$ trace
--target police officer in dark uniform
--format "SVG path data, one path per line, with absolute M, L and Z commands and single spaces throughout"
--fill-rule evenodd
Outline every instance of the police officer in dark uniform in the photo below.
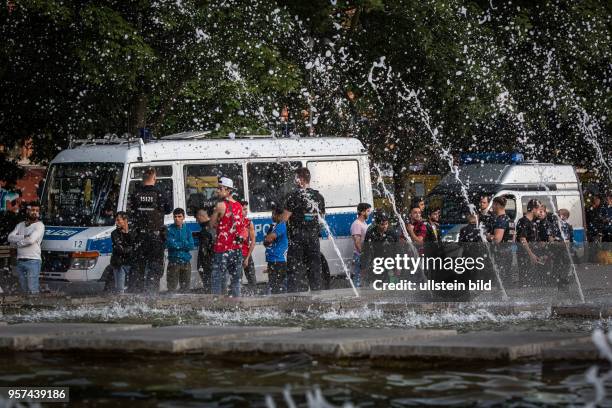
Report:
M 500 196 L 494 198 L 492 207 L 494 216 L 492 224 L 492 231 L 487 238 L 494 244 L 493 246 L 495 261 L 502 280 L 509 280 L 512 263 L 512 244 L 514 240 L 515 228 L 514 221 L 507 215 L 505 210 L 507 202 L 506 197 Z
M 479 211 L 478 215 L 479 219 L 479 224 L 484 227 L 485 234 L 492 233 L 493 229 L 493 225 L 495 216 L 493 212 L 488 209 L 490 201 L 489 195 L 481 195 L 479 203 Z
M 165 235 L 164 215 L 172 212 L 172 205 L 164 194 L 156 185 L 156 171 L 153 167 L 145 169 L 142 185 L 131 195 L 129 204 L 130 216 L 135 234 L 135 265 L 128 280 L 128 291 L 133 292 L 139 292 L 158 293 L 160 280 L 163 275 Z
M 287 292 L 295 292 L 313 290 L 320 290 L 322 285 L 320 247 L 320 220 L 325 214 L 325 204 L 323 196 L 316 190 L 310 188 L 310 171 L 306 168 L 298 168 L 295 180 L 297 189 L 289 193 L 285 199 L 284 214 L 284 219 L 288 220 L 288 236 L 289 242 L 287 256 Z
M 549 285 L 554 282 L 553 265 L 552 261 L 555 255 L 555 248 L 554 244 L 555 238 L 554 225 L 550 218 L 550 214 L 547 210 L 547 207 L 543 204 L 540 208 L 536 217 L 537 239 L 536 251 L 543 263 L 537 266 L 537 276 L 541 285 Z
M 538 240 L 538 229 L 535 222 L 537 214 L 543 205 L 538 199 L 531 199 L 527 204 L 526 212 L 521 219 L 519 219 L 516 225 L 517 258 L 519 278 L 519 284 L 522 286 L 529 286 L 533 283 L 534 277 L 537 273 L 536 269 L 544 261 L 539 257 L 534 245 Z

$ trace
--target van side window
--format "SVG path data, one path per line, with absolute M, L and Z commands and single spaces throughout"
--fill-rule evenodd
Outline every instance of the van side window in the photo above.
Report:
M 311 173 L 311 186 L 322 194 L 325 200 L 326 208 L 356 206 L 361 200 L 360 182 L 358 160 L 344 160 L 342 161 L 308 161 L 307 166 Z
M 167 200 L 172 204 L 172 208 L 175 208 L 173 192 L 172 166 L 154 166 L 156 170 L 157 176 L 156 186 L 163 192 Z M 142 183 L 142 178 L 145 169 L 150 166 L 133 167 L 130 174 L 131 179 L 128 186 L 128 192 L 127 209 L 130 210 L 129 206 L 130 202 L 129 198 Z
M 172 166 L 168 165 L 164 165 L 162 166 L 153 166 L 156 171 L 157 178 L 171 178 L 173 173 L 172 170 Z M 130 179 L 142 179 L 145 170 L 151 166 L 141 166 L 132 168 Z
M 184 166 L 185 199 L 186 205 L 186 210 L 188 215 L 194 215 L 198 209 L 213 206 L 217 203 L 216 195 L 219 177 L 227 177 L 232 180 L 236 189 L 235 197 L 241 200 L 244 196 L 244 189 L 242 165 L 238 163 L 222 163 L 218 164 L 193 164 Z
M 295 170 L 301 166 L 301 162 L 260 162 L 247 164 L 248 185 L 249 195 L 248 201 L 251 212 L 258 212 L 271 211 L 275 206 L 283 204 L 283 200 L 286 195 L 294 187 Z

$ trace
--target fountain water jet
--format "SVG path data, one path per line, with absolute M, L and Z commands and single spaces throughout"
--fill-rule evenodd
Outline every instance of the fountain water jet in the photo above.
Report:
M 581 284 L 576 269 L 575 264 L 572 258 L 571 252 L 568 245 L 564 242 L 563 242 L 569 261 L 570 259 L 571 270 L 576 282 L 581 302 L 584 303 L 585 299 Z M 548 194 L 549 200 L 551 204 L 554 215 L 559 231 L 562 231 L 562 227 L 560 219 L 557 215 L 558 211 L 555 202 L 550 194 L 550 190 L 546 183 L 542 182 L 540 183 Z M 541 181 L 543 178 L 543 170 L 541 166 L 537 166 L 538 171 Z
M 418 114 L 419 118 L 425 127 L 435 145 L 441 150 L 442 156 L 447 162 L 460 187 L 462 195 L 469 209 L 470 213 L 475 214 L 475 206 L 470 202 L 467 187 L 459 177 L 460 170 L 454 163 L 453 158 L 449 150 L 444 147 L 438 137 L 439 132 L 437 128 L 433 128 L 428 114 L 422 106 L 418 97 L 414 91 L 408 88 L 401 78 L 396 79 L 406 93 L 405 95 L 401 90 L 396 93 L 400 99 L 413 105 Z M 481 239 L 486 246 L 489 258 L 491 261 L 497 282 L 502 294 L 502 300 L 508 300 L 508 296 L 502 281 L 500 274 L 482 227 L 479 229 Z M 386 69 L 385 58 L 381 57 L 379 61 L 374 63 L 371 69 L 368 77 L 368 81 L 378 96 L 378 90 L 374 80 L 374 69 Z M 390 77 L 392 72 L 391 66 L 386 70 L 386 78 L 387 82 L 391 81 Z

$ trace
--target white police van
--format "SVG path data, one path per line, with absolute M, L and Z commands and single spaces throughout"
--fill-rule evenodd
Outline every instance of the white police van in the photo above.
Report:
M 466 187 L 470 201 L 478 208 L 479 196 L 486 195 L 492 198 L 498 196 L 507 197 L 506 213 L 516 223 L 526 211 L 527 202 L 535 198 L 545 204 L 549 213 L 563 208 L 570 211 L 569 223 L 573 226 L 576 246 L 581 247 L 586 240 L 583 196 L 579 179 L 573 166 L 525 161 L 522 154 L 466 154 L 462 155 L 459 170 L 459 178 Z M 454 174 L 449 172 L 429 195 L 427 200 L 429 205 L 435 205 L 441 208 L 441 228 L 445 241 L 458 241 L 459 229 L 466 224 L 466 217 L 469 213 L 461 187 Z
M 126 209 L 129 196 L 141 182 L 143 171 L 152 165 L 157 171 L 157 185 L 166 193 L 174 208 L 181 207 L 187 211 L 187 225 L 195 235 L 200 229 L 194 218 L 194 210 L 214 198 L 219 175 L 234 180 L 238 197 L 249 200 L 249 215 L 255 225 L 257 245 L 254 254 L 258 282 L 266 279 L 263 237 L 271 222 L 271 211 L 294 186 L 294 169 L 306 166 L 312 173 L 311 186 L 321 192 L 326 202 L 326 219 L 345 262 L 352 258 L 352 243 L 350 237 L 350 226 L 356 216 L 356 205 L 361 202 L 372 202 L 369 161 L 366 148 L 355 138 L 282 138 L 251 136 L 229 139 L 209 139 L 206 132 L 184 132 L 147 143 L 117 139 L 90 141 L 59 153 L 50 164 L 42 199 L 43 215 L 46 231 L 42 245 L 43 253 L 42 280 L 53 288 L 98 282 L 109 263 L 112 247 L 110 235 L 114 227 L 113 213 Z M 323 232 L 321 251 L 324 262 L 324 273 L 334 275 L 343 273 L 340 260 L 327 236 Z M 192 286 L 200 283 L 196 270 L 196 252 L 192 251 Z M 167 225 L 173 222 L 170 214 L 164 219 Z

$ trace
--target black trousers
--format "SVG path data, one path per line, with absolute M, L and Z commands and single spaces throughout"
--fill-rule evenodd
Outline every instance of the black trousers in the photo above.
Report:
M 202 281 L 203 289 L 203 293 L 212 293 L 212 282 L 211 284 L 212 276 L 212 255 L 207 254 L 205 255 L 200 252 L 199 251 L 197 265 L 198 263 L 198 272 Z
M 268 262 L 268 276 L 270 289 L 272 294 L 277 294 L 285 292 L 284 281 L 286 276 L 287 270 L 287 262 Z
M 321 290 L 322 279 L 320 249 L 320 244 L 318 232 L 304 231 L 295 232 L 289 239 L 287 258 L 287 292 L 299 292 L 311 290 L 314 291 Z
M 136 235 L 135 252 L 135 265 L 131 270 L 127 280 L 127 288 L 129 293 L 159 293 L 160 281 L 164 271 L 164 246 L 163 235 L 158 232 L 144 231 L 137 231 Z
M 248 263 L 246 268 L 243 268 L 244 274 L 247 279 L 249 289 L 254 292 L 255 291 L 257 286 L 256 277 L 256 271 L 252 255 L 249 259 Z

